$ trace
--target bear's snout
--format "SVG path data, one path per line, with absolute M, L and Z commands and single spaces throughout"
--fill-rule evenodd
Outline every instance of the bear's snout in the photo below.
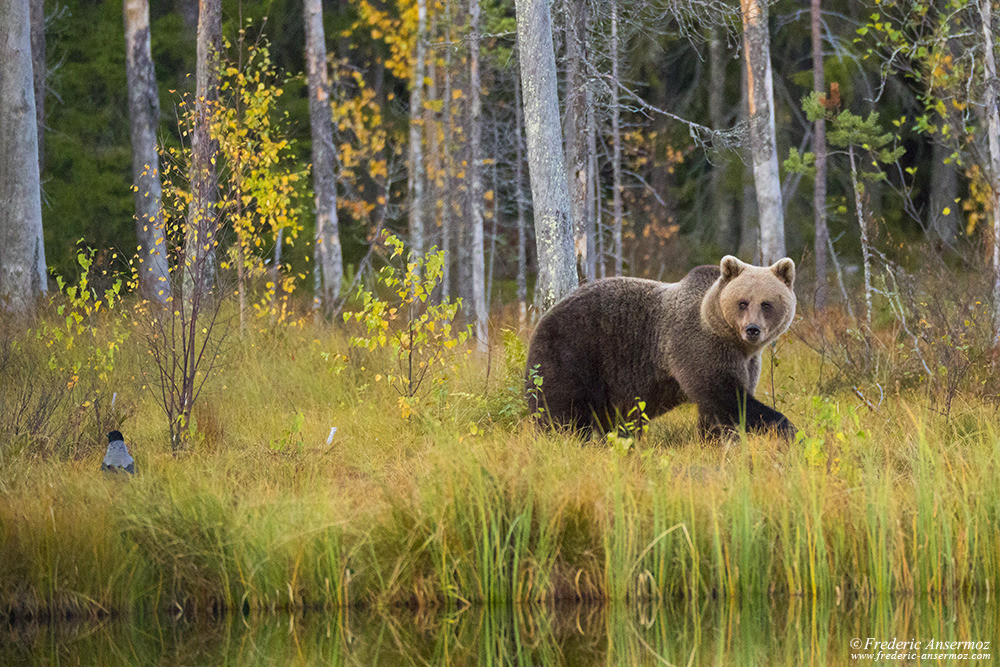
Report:
M 754 342 L 759 339 L 761 334 L 761 330 L 759 326 L 755 324 L 751 324 L 745 327 L 744 332 L 745 339 L 749 342 Z

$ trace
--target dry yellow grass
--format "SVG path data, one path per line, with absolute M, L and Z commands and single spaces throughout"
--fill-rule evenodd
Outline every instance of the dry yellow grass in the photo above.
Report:
M 100 474 L 101 438 L 67 449 L 18 436 L 0 444 L 0 602 L 18 615 L 162 609 L 266 609 L 414 603 L 434 608 L 486 601 L 542 602 L 557 599 L 665 600 L 805 596 L 827 601 L 917 592 L 941 596 L 995 590 L 1000 580 L 999 430 L 992 407 L 969 394 L 960 395 L 948 420 L 930 408 L 920 391 L 892 392 L 872 411 L 848 388 L 814 399 L 818 355 L 790 337 L 779 346 L 773 385 L 782 409 L 810 439 L 789 445 L 756 436 L 726 446 L 697 440 L 693 408 L 682 408 L 658 420 L 632 449 L 537 430 L 528 420 L 520 392 L 524 338 L 508 336 L 488 360 L 459 353 L 456 375 L 406 419 L 391 388 L 373 380 L 382 362 L 376 355 L 340 367 L 323 354 L 347 351 L 346 337 L 335 328 L 309 325 L 259 332 L 235 338 L 195 410 L 197 431 L 189 451 L 171 452 L 165 421 L 141 375 L 141 352 L 127 343 L 111 377 L 138 472 L 133 480 Z M 766 363 L 759 393 L 770 402 L 770 366 Z M 75 407 L 66 403 L 52 419 L 69 418 Z

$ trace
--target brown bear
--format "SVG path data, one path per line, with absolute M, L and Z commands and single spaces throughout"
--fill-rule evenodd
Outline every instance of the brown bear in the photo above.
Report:
M 608 278 L 579 287 L 544 314 L 532 338 L 528 354 L 525 385 L 530 411 L 548 424 L 570 427 L 582 432 L 605 431 L 635 419 L 639 402 L 643 402 L 645 415 L 651 419 L 688 400 L 697 404 L 701 434 L 715 434 L 744 425 L 749 430 L 774 429 L 790 439 L 797 431 L 785 416 L 752 397 L 760 376 L 762 348 L 788 329 L 795 313 L 794 262 L 786 257 L 767 267 L 753 266 L 727 255 L 718 266 L 701 266 L 692 270 L 677 284 L 633 278 Z

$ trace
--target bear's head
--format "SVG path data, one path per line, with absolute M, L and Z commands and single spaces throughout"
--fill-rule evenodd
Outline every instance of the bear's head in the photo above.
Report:
M 742 347 L 750 351 L 756 351 L 775 339 L 789 327 L 795 313 L 796 299 L 793 289 L 795 266 L 793 261 L 786 257 L 767 267 L 754 266 L 727 255 L 720 262 L 720 277 L 706 295 L 702 313 L 713 328 L 723 327 L 724 331 L 715 331 L 720 335 L 737 338 Z M 710 311 L 705 312 L 706 305 Z

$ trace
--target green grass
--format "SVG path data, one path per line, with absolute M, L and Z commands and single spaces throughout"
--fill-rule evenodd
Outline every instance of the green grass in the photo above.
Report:
M 509 334 L 488 360 L 459 353 L 454 376 L 407 420 L 392 389 L 373 379 L 385 361 L 372 354 L 339 368 L 324 353 L 347 353 L 346 335 L 335 327 L 305 324 L 237 335 L 195 409 L 197 431 L 189 451 L 171 452 L 166 422 L 145 384 L 136 337 L 128 338 L 107 382 L 118 393 L 117 413 L 139 470 L 131 480 L 100 473 L 103 436 L 89 420 L 73 432 L 80 394 L 68 394 L 37 433 L 10 434 L 0 444 L 0 605 L 18 616 L 89 615 L 170 610 L 197 613 L 345 608 L 359 603 L 378 610 L 404 604 L 424 609 L 459 610 L 470 604 L 544 604 L 559 600 L 684 602 L 723 598 L 738 603 L 789 596 L 829 603 L 917 593 L 939 600 L 994 592 L 1000 581 L 1000 433 L 992 406 L 971 394 L 960 394 L 948 419 L 930 408 L 919 389 L 888 394 L 875 412 L 847 390 L 813 401 L 819 357 L 788 335 L 780 347 L 774 382 L 781 408 L 812 439 L 792 446 L 757 435 L 726 446 L 697 440 L 693 408 L 685 407 L 655 421 L 632 451 L 534 429 L 520 394 L 524 339 Z M 41 352 L 29 345 L 22 350 L 39 390 L 56 392 L 63 376 L 44 367 Z M 758 395 L 771 402 L 767 360 Z M 45 434 L 77 432 L 70 446 Z M 13 379 L 0 385 L 9 400 L 18 390 Z

